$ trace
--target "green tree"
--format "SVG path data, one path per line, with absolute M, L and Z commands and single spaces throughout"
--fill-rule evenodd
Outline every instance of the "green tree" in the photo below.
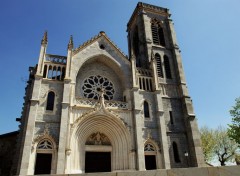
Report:
M 215 140 L 214 152 L 217 157 L 219 162 L 220 162 L 221 166 L 225 166 L 227 161 L 234 161 L 236 152 L 238 147 L 237 143 L 228 136 L 227 129 L 220 126 L 215 130 L 215 132 L 214 136 Z
M 234 140 L 236 140 L 234 141 L 240 145 L 240 97 L 236 99 L 235 100 L 235 104 L 230 111 L 230 115 L 233 117 L 232 120 L 232 124 L 229 124 L 228 133 L 229 137 Z
M 210 162 L 215 159 L 217 159 L 220 163 L 221 167 L 222 166 L 226 165 L 226 162 L 229 161 L 233 161 L 235 157 L 235 154 L 237 150 L 238 146 L 234 140 L 230 139 L 229 135 L 228 137 L 227 129 L 220 126 L 216 129 L 209 129 L 211 128 L 204 126 L 206 127 L 201 128 L 200 131 L 201 135 L 202 145 L 204 156 L 206 162 Z
M 202 147 L 205 161 L 208 162 L 209 162 L 213 159 L 214 155 L 214 148 L 215 144 L 214 135 L 214 130 L 213 130 L 206 126 L 205 126 L 201 128 L 200 129 L 201 139 L 202 143 Z

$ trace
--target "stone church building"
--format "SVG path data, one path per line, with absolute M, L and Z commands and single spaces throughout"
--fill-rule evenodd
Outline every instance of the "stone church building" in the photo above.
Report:
M 124 54 L 108 37 L 103 31 L 78 47 L 74 47 L 72 35 L 69 42 L 66 56 L 47 54 L 48 37 L 46 32 L 42 40 L 38 63 L 36 67 L 29 67 L 30 74 L 26 89 L 25 101 L 21 118 L 21 122 L 16 153 L 16 160 L 13 164 L 12 172 L 18 175 L 49 174 L 66 174 L 96 172 L 107 172 L 177 168 L 188 167 L 202 167 L 204 163 L 199 133 L 191 99 L 189 95 L 183 70 L 180 50 L 177 43 L 172 20 L 168 9 L 139 2 L 136 7 L 127 25 L 129 57 Z

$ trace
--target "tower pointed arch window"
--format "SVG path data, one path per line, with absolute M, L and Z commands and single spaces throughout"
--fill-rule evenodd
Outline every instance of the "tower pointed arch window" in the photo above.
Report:
M 165 41 L 164 32 L 162 27 L 160 23 L 160 22 L 155 19 L 153 19 L 151 23 L 152 36 L 153 42 L 156 46 L 157 45 L 165 46 Z
M 174 161 L 177 163 L 178 163 L 182 162 L 180 160 L 179 154 L 178 147 L 176 142 L 173 142 L 172 144 L 174 157 Z
M 55 94 L 53 91 L 51 91 L 48 93 L 47 100 L 46 110 L 53 111 L 54 108 Z
M 156 52 L 155 56 L 157 67 L 157 69 L 158 77 L 162 77 L 163 79 L 163 75 L 162 64 L 160 55 L 157 53 Z
M 54 152 L 54 148 L 53 144 L 50 140 L 46 139 L 44 139 L 38 143 L 36 150 L 36 157 L 35 164 L 34 175 L 43 174 L 52 174 L 50 173 L 54 170 L 53 168 Z
M 147 143 L 144 147 L 145 161 L 145 166 L 146 170 L 152 170 L 157 169 L 157 164 L 156 159 L 157 159 L 156 157 L 157 153 L 155 148 L 151 143 Z
M 149 105 L 147 101 L 144 101 L 144 117 L 146 118 L 150 118 L 149 109 Z
M 133 37 L 133 49 L 136 59 L 136 65 L 137 67 L 141 67 L 141 64 L 139 56 L 139 39 L 138 26 L 136 26 L 134 30 Z
M 164 55 L 164 62 L 166 77 L 168 79 L 172 79 L 171 68 L 170 69 L 170 64 L 168 56 Z

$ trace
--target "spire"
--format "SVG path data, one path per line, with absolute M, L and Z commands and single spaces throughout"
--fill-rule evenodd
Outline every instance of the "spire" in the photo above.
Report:
M 73 49 L 73 36 L 71 34 L 70 39 L 68 45 L 68 49 L 71 49 L 69 50 Z
M 48 43 L 47 30 L 46 32 L 45 30 L 44 35 L 42 39 L 41 44 L 47 44 Z

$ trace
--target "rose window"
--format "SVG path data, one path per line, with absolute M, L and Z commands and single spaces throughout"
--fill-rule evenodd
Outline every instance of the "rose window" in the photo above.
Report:
M 82 85 L 83 93 L 84 97 L 88 98 L 99 99 L 102 90 L 104 93 L 104 99 L 109 100 L 113 99 L 114 91 L 113 84 L 107 78 L 97 75 L 99 76 L 91 76 L 85 80 L 83 86 Z

